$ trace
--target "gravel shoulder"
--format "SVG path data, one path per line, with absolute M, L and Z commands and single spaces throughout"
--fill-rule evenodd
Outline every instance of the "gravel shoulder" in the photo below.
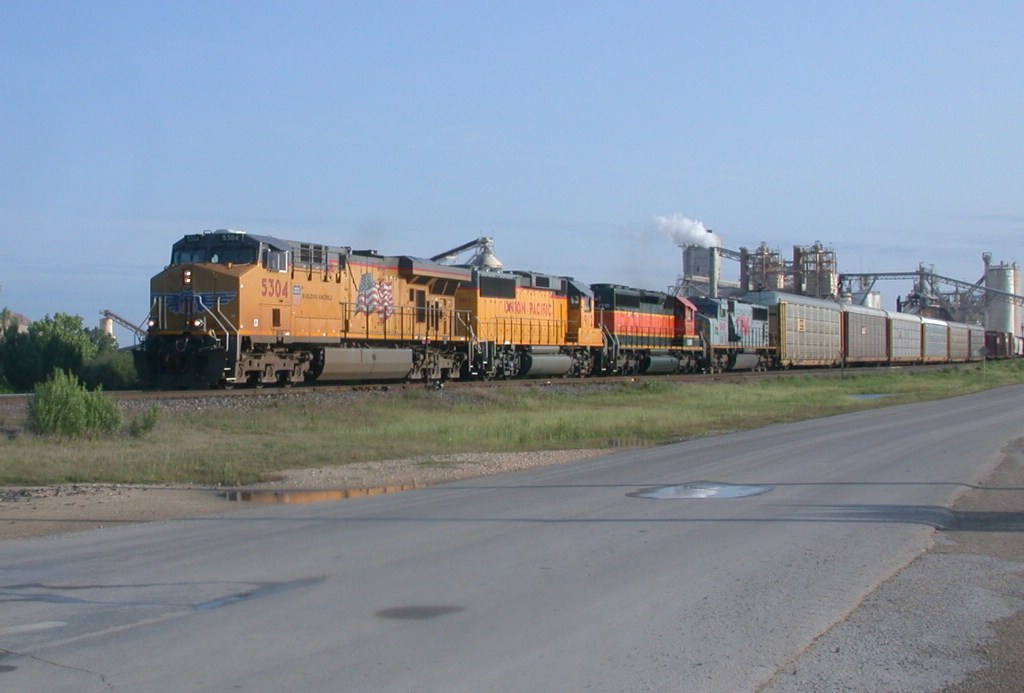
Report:
M 783 669 L 759 693 L 797 693 L 835 691 L 882 691 L 964 693 L 1009 693 L 1024 690 L 1024 542 L 1024 445 L 1018 439 L 989 479 L 970 489 L 957 500 L 944 525 L 936 528 L 934 545 L 874 591 L 849 616 L 820 636 L 809 648 Z
M 881 586 L 844 620 L 819 637 L 806 651 L 780 670 L 762 692 L 874 690 L 968 693 L 1021 691 L 1024 678 L 1024 521 L 1024 441 L 1017 441 L 988 480 L 963 494 L 943 527 L 936 527 L 934 546 Z M 348 491 L 355 495 L 397 491 L 461 479 L 574 461 L 606 454 L 601 449 L 534 453 L 463 454 L 385 461 L 328 468 L 286 470 L 268 482 L 236 489 L 183 486 L 74 485 L 0 488 L 0 541 L 124 524 L 230 512 L 250 506 L 237 499 L 240 491 L 262 494 L 272 502 L 275 494 L 326 491 Z

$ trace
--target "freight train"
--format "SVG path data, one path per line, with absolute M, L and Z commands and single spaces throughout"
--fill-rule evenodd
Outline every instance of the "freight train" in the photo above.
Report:
M 980 361 L 999 341 L 979 327 L 774 292 L 756 292 L 737 298 L 688 297 L 612 284 L 587 285 L 567 276 L 444 263 L 415 257 L 286 240 L 231 230 L 187 234 L 173 245 L 170 265 L 152 278 L 148 333 L 135 352 L 136 366 L 145 385 L 164 388 L 196 388 L 326 381 L 418 381 L 439 383 L 452 379 L 491 379 L 763 370 L 814 366 L 883 365 Z

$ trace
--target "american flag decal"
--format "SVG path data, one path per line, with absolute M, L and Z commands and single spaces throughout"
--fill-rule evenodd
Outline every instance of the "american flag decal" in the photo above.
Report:
M 384 322 L 393 315 L 395 311 L 394 307 L 393 288 L 392 283 L 381 280 L 375 282 L 371 273 L 367 272 L 361 275 L 357 292 L 355 314 L 364 313 L 368 315 L 376 313 L 380 321 Z

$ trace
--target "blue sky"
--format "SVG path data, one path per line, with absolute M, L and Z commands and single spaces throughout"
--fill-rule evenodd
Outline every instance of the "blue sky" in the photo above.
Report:
M 654 223 L 658 216 L 684 215 L 715 229 L 728 249 L 765 243 L 789 257 L 794 246 L 820 241 L 836 249 L 841 272 L 911 271 L 924 261 L 944 275 L 972 281 L 981 277 L 983 251 L 999 262 L 1024 262 L 1024 4 L 1019 2 L 299 2 L 194 2 L 5 0 L 0 15 L 0 304 L 36 319 L 59 311 L 81 315 L 91 327 L 106 308 L 139 322 L 146 316 L 149 277 L 166 264 L 173 241 L 202 229 L 232 228 L 308 241 L 426 257 L 481 235 L 492 235 L 505 266 L 577 276 L 587 283 L 614 282 L 665 290 L 681 271 L 680 252 Z M 910 286 L 886 284 L 886 308 Z

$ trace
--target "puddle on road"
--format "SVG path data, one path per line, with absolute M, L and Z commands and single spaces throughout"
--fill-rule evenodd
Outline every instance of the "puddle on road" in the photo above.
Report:
M 712 482 L 695 482 L 678 485 L 664 486 L 644 489 L 626 494 L 631 497 L 653 499 L 718 499 L 748 497 L 762 494 L 773 490 L 773 486 L 747 485 L 742 485 Z
M 240 501 L 264 504 L 309 504 L 327 502 L 355 498 L 360 498 L 417 489 L 422 486 L 412 484 L 359 489 L 295 490 L 237 490 L 227 491 L 223 494 L 226 499 L 232 501 Z

